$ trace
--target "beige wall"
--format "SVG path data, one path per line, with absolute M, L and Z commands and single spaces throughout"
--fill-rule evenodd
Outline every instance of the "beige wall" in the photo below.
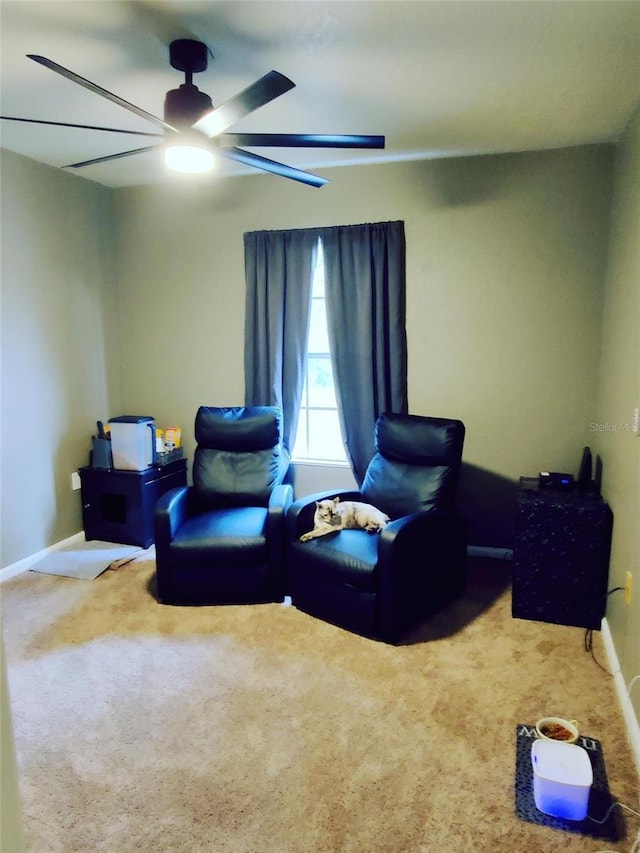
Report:
M 609 587 L 623 586 L 626 570 L 632 572 L 636 588 L 629 606 L 620 592 L 610 595 L 607 614 L 626 685 L 640 672 L 640 438 L 630 431 L 633 408 L 640 406 L 640 106 L 636 111 L 617 150 L 615 176 L 615 202 L 612 219 L 609 268 L 607 274 L 600 373 L 600 389 L 596 423 L 600 428 L 593 436 L 593 446 L 603 460 L 603 494 L 613 509 L 614 521 Z M 636 714 L 640 720 L 640 684 L 636 683 L 630 695 Z
M 404 219 L 407 239 L 407 284 L 410 412 L 463 419 L 467 427 L 462 502 L 471 519 L 472 544 L 510 545 L 515 486 L 520 475 L 534 475 L 542 469 L 577 471 L 583 446 L 590 441 L 589 424 L 595 419 L 603 284 L 606 260 L 612 148 L 592 147 L 549 152 L 371 166 L 326 170 L 332 182 L 319 191 L 269 176 L 237 178 L 196 190 L 163 187 L 121 190 L 116 195 L 117 251 L 121 330 L 123 407 L 128 411 L 153 414 L 162 423 L 179 423 L 185 428 L 187 451 L 191 452 L 193 417 L 198 404 L 237 404 L 243 402 L 244 231 Z
M 70 474 L 88 461 L 89 437 L 95 429 L 95 419 L 118 407 L 117 372 L 110 369 L 118 357 L 115 290 L 112 272 L 112 219 L 110 190 L 3 150 L 1 164 L 2 186 L 2 242 L 0 279 L 2 291 L 2 407 L 1 457 L 2 471 L 1 566 L 13 563 L 82 530 L 80 492 L 71 492 Z

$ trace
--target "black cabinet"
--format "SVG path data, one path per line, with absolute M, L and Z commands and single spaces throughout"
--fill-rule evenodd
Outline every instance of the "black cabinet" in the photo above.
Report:
M 599 630 L 606 607 L 612 516 L 609 506 L 596 494 L 575 490 L 565 491 L 539 487 L 537 478 L 521 478 L 515 534 L 512 594 L 512 613 L 514 617 Z
M 87 467 L 80 469 L 83 523 L 86 538 L 136 545 L 147 548 L 154 542 L 154 511 L 157 500 L 165 492 L 172 488 L 187 485 L 187 463 L 185 459 L 180 459 L 161 467 L 152 467 L 142 471 L 133 471 L 112 469 L 104 470 Z

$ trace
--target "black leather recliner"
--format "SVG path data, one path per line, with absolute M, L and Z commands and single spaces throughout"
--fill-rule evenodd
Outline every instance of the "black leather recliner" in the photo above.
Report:
M 202 407 L 198 410 L 195 421 L 196 448 L 193 465 L 193 485 L 168 491 L 157 502 L 155 514 L 155 537 L 158 599 L 163 603 L 193 605 L 282 601 L 285 594 L 284 572 L 285 516 L 293 498 L 292 486 L 282 483 L 288 471 L 288 455 L 282 445 L 281 412 L 278 407 Z
M 293 604 L 305 612 L 358 634 L 396 644 L 410 628 L 463 591 L 466 572 L 466 522 L 455 507 L 465 430 L 462 421 L 412 415 L 384 414 L 377 420 L 375 440 L 376 454 L 370 462 L 360 491 L 340 491 L 311 495 L 292 503 L 287 516 L 289 588 Z M 338 495 L 341 499 L 368 502 L 390 515 L 391 521 L 379 535 L 356 529 L 343 530 L 300 543 L 299 535 L 312 529 L 316 501 Z

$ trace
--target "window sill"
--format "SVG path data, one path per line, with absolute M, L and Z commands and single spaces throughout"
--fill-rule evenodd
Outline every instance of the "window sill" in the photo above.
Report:
M 294 458 L 291 459 L 291 464 L 298 465 L 303 465 L 311 467 L 320 467 L 341 468 L 350 469 L 350 466 L 348 462 L 339 460 L 326 460 L 303 458 Z

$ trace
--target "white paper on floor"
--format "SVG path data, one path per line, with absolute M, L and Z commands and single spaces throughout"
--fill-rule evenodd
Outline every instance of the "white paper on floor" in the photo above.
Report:
M 128 558 L 133 559 L 145 550 L 138 546 L 95 540 L 90 540 L 53 551 L 29 569 L 35 572 L 87 580 L 94 580 L 115 562 Z

